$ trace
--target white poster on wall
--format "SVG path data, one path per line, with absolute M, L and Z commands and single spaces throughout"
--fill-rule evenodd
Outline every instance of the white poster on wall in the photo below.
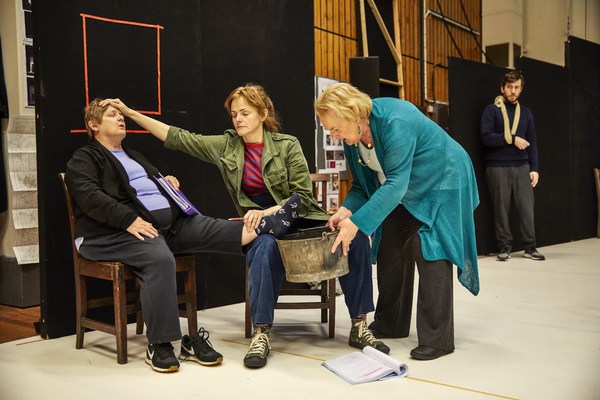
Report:
M 326 173 L 335 174 L 339 187 L 339 179 L 345 179 L 346 163 L 342 141 L 334 139 L 329 131 L 325 130 L 316 114 L 315 115 L 315 124 L 316 128 L 315 137 L 315 162 L 316 170 L 320 173 Z M 316 76 L 315 79 L 315 99 L 328 87 L 340 81 Z M 337 189 L 334 194 L 337 194 Z

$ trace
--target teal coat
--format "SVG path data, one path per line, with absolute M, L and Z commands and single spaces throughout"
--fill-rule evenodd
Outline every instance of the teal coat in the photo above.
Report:
M 323 220 L 328 220 L 329 216 L 326 211 L 322 209 L 314 199 L 308 166 L 298 139 L 294 136 L 278 133 L 272 133 L 264 130 L 264 145 L 262 163 L 262 173 L 265 184 L 277 204 L 282 205 L 287 201 L 293 192 L 299 193 L 302 201 L 302 209 L 299 217 L 308 219 Z M 227 130 L 221 135 L 208 135 L 194 134 L 176 127 L 170 127 L 165 144 L 166 148 L 181 151 L 217 166 L 223 178 L 224 182 L 239 215 L 243 216 L 248 210 L 261 208 L 242 191 L 241 186 L 244 163 L 244 143 L 234 129 Z
M 475 296 L 479 291 L 478 267 L 473 213 L 479 202 L 477 186 L 471 161 L 465 150 L 440 127 L 424 115 L 412 103 L 392 98 L 373 99 L 373 109 L 369 119 L 375 150 L 387 180 L 383 185 L 379 184 L 376 173 L 358 163 L 356 147 L 343 144 L 347 161 L 353 176 L 351 191 L 342 204 L 353 212 L 351 219 L 363 232 L 369 235 L 375 233 L 373 251 L 376 256 L 381 236 L 381 223 L 401 202 L 415 218 L 424 223 L 419 231 L 425 260 L 448 260 L 458 266 L 458 280 Z

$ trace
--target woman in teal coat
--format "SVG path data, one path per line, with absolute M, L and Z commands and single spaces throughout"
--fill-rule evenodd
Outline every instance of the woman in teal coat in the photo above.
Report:
M 452 352 L 454 348 L 452 264 L 458 265 L 458 280 L 476 296 L 479 286 L 473 213 L 479 201 L 475 177 L 471 161 L 465 150 L 442 129 L 408 102 L 392 98 L 373 99 L 349 84 L 339 83 L 328 87 L 315 102 L 315 109 L 321 122 L 334 138 L 343 140 L 346 158 L 352 174 L 352 186 L 342 206 L 327 224 L 340 230 L 334 247 L 350 243 L 359 231 L 374 236 L 373 257 L 376 262 L 379 294 L 374 322 L 369 326 L 376 337 L 405 337 L 409 335 L 413 294 L 414 266 L 416 262 L 419 274 L 417 317 L 418 346 L 411 351 L 411 357 L 422 360 L 431 360 Z

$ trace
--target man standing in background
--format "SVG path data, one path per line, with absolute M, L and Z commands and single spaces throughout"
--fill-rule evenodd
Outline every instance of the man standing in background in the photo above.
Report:
M 481 121 L 481 138 L 486 150 L 485 157 L 487 165 L 486 176 L 491 197 L 495 222 L 495 234 L 500 251 L 497 261 L 508 261 L 511 257 L 513 242 L 509 221 L 511 202 L 513 200 L 518 214 L 524 252 L 523 256 L 535 260 L 545 260 L 545 258 L 536 248 L 534 220 L 534 196 L 533 189 L 539 182 L 537 141 L 532 113 L 529 108 L 521 107 L 518 101 L 524 87 L 524 77 L 521 72 L 516 70 L 505 73 L 501 85 L 501 96 L 497 96 L 493 104 L 488 105 L 484 110 Z

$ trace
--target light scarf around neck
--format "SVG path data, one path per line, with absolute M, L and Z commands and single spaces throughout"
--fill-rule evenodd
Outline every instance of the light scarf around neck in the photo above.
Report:
M 504 125 L 504 135 L 505 139 L 508 144 L 513 144 L 516 131 L 520 118 L 520 105 L 518 101 L 516 102 L 516 106 L 512 129 L 511 129 L 505 104 L 505 100 L 503 96 L 500 95 L 495 98 L 494 103 L 496 107 L 500 108 L 503 117 Z

